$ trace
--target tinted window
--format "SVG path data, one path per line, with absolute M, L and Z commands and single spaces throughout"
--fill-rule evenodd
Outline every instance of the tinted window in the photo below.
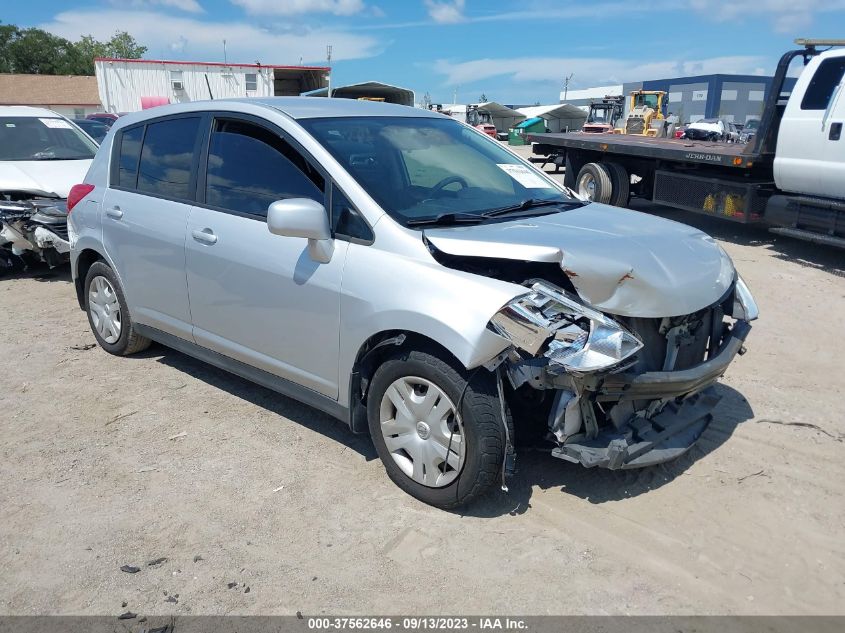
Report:
M 291 145 L 274 133 L 262 127 L 239 121 L 217 120 L 212 134 L 208 158 L 206 192 L 206 204 L 230 210 L 262 216 L 266 216 L 268 206 L 274 201 L 290 198 L 310 198 L 323 203 L 324 179 Z
M 836 87 L 841 81 L 845 72 L 845 57 L 824 60 L 817 69 L 807 88 L 801 104 L 801 110 L 826 110 Z
M 171 198 L 186 199 L 190 197 L 189 185 L 191 179 L 192 165 L 200 118 L 184 118 L 162 121 L 149 124 L 144 139 L 138 176 L 137 190 Z
M 121 135 L 120 149 L 118 167 L 117 185 L 124 188 L 133 189 L 136 187 L 137 179 L 137 173 L 144 127 L 142 126 L 123 131 Z

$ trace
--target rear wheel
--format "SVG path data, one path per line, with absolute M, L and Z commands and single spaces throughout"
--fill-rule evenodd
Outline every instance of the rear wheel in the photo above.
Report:
M 576 188 L 579 194 L 592 202 L 607 204 L 610 202 L 613 191 L 613 187 L 609 171 L 603 164 L 597 163 L 587 163 L 581 169 L 578 174 L 576 184 Z
M 453 508 L 467 503 L 489 490 L 499 480 L 505 449 L 505 438 L 497 389 L 492 374 L 483 369 L 468 373 L 461 367 L 431 353 L 413 350 L 401 352 L 384 362 L 373 375 L 368 396 L 368 421 L 372 439 L 389 477 L 401 489 L 423 502 L 441 508 Z
M 147 349 L 151 343 L 150 339 L 139 335 L 134 328 L 119 281 L 111 268 L 101 260 L 91 265 L 85 278 L 85 306 L 92 331 L 99 345 L 108 352 L 117 355 L 128 355 Z
M 625 167 L 617 163 L 611 162 L 604 164 L 610 175 L 612 190 L 609 204 L 621 207 L 628 207 L 630 196 L 630 176 Z

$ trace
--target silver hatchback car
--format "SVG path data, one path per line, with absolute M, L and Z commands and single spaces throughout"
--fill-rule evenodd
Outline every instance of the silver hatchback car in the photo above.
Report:
M 514 469 L 514 444 L 520 437 L 546 438 L 553 456 L 588 467 L 635 468 L 669 460 L 688 450 L 709 424 L 719 397 L 712 385 L 741 350 L 758 308 L 725 252 L 709 236 L 684 225 L 632 211 L 585 202 L 491 138 L 448 117 L 424 110 L 369 102 L 313 98 L 274 98 L 178 104 L 120 117 L 104 140 L 83 184 L 74 187 L 68 201 L 73 276 L 79 300 L 99 344 L 113 355 L 132 354 L 156 341 L 313 406 L 346 422 L 354 432 L 370 434 L 390 479 L 414 497 L 443 509 L 463 504 L 501 483 Z

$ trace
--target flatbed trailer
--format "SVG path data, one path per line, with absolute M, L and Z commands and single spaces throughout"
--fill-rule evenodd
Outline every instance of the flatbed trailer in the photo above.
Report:
M 696 141 L 617 134 L 539 133 L 525 135 L 533 145 L 532 163 L 554 163 L 558 168 L 565 167 L 564 184 L 594 201 L 620 206 L 628 206 L 631 194 L 660 204 L 744 223 L 765 223 L 775 232 L 845 248 L 845 197 L 840 186 L 833 191 L 784 191 L 777 183 L 775 164 L 780 126 L 789 101 L 802 98 L 783 90 L 792 59 L 803 56 L 805 65 L 820 53 L 815 48 L 820 45 L 841 46 L 845 41 L 826 41 L 798 40 L 805 47 L 784 54 L 779 63 L 764 108 L 758 133 L 749 144 Z M 839 146 L 842 124 L 832 120 L 831 109 L 838 99 L 835 92 L 821 122 L 822 130 L 827 123 L 830 131 L 831 158 L 822 166 L 833 181 L 839 180 L 845 168 L 845 141 Z M 789 150 L 802 156 L 793 143 Z

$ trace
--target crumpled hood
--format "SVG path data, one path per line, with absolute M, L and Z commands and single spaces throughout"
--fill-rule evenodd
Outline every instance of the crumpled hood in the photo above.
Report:
M 549 215 L 480 225 L 425 229 L 425 237 L 436 248 L 451 255 L 559 263 L 584 301 L 605 312 L 626 316 L 655 318 L 688 314 L 713 304 L 727 292 L 735 277 L 734 265 L 713 238 L 689 226 L 643 213 L 599 204 L 590 204 L 573 210 Z
M 84 160 L 53 160 L 31 161 L 0 161 L 0 191 L 22 191 L 44 196 L 66 198 L 72 186 L 82 182 L 92 162 L 91 158 Z

